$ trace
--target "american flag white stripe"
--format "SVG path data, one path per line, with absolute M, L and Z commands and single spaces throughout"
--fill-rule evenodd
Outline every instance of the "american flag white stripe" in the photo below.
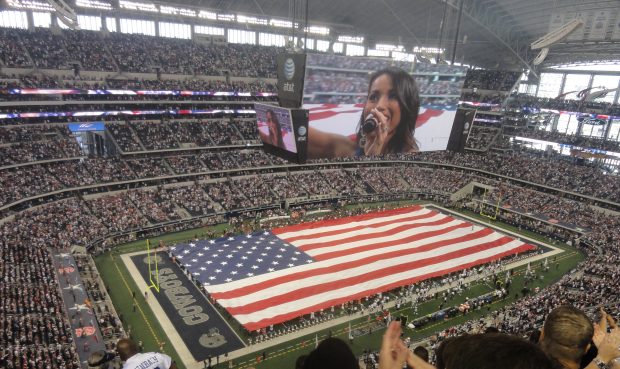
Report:
M 253 330 L 284 321 L 324 308 L 394 288 L 399 286 L 493 260 L 503 256 L 525 251 L 533 247 L 486 228 L 476 227 L 472 229 L 471 224 L 422 207 L 412 207 L 349 218 L 299 225 L 273 231 L 279 236 L 314 257 L 317 262 L 293 267 L 227 283 L 207 287 L 208 292 L 241 323 L 248 329 Z M 319 237 L 312 240 L 313 234 Z
M 286 239 L 288 242 L 304 250 L 311 248 L 309 247 L 302 247 L 308 245 L 328 243 L 335 241 L 335 244 L 347 239 L 362 235 L 368 237 L 377 237 L 395 230 L 397 231 L 400 229 L 409 228 L 405 226 L 423 225 L 432 224 L 435 222 L 446 218 L 445 215 L 437 213 L 438 214 L 429 214 L 429 216 L 422 219 L 399 221 L 385 225 L 369 227 L 357 228 L 351 231 L 344 230 L 338 234 L 332 234 L 325 236 L 320 235 L 313 239 L 293 240 Z
M 397 221 L 421 219 L 437 214 L 438 212 L 423 208 L 412 216 L 411 211 L 401 214 L 385 216 L 380 216 L 362 220 L 347 222 L 339 224 L 317 228 L 310 228 L 313 223 L 310 223 L 308 227 L 297 231 L 292 231 L 279 233 L 275 232 L 278 236 L 291 242 L 304 239 L 317 239 L 317 237 L 331 233 L 338 233 L 350 230 L 359 229 L 363 227 L 370 227 L 387 224 L 392 224 Z
M 288 320 L 297 316 L 317 310 L 326 303 L 330 306 L 378 292 L 386 287 L 393 288 L 399 286 L 404 281 L 416 280 L 420 277 L 428 278 L 434 276 L 442 275 L 456 269 L 460 269 L 464 265 L 477 264 L 479 260 L 495 259 L 499 251 L 512 253 L 512 251 L 523 244 L 518 241 L 514 241 L 501 247 L 480 252 L 415 269 L 388 275 L 381 278 L 374 279 L 353 285 L 349 285 L 318 294 L 307 295 L 302 298 L 296 298 L 291 301 L 261 309 L 248 314 L 232 313 L 241 324 L 246 325 L 250 323 L 264 321 L 276 317 Z
M 386 243 L 399 243 L 407 242 L 411 237 L 416 238 L 421 235 L 434 234 L 431 232 L 439 232 L 447 228 L 462 226 L 470 226 L 465 222 L 454 220 L 448 217 L 444 217 L 430 225 L 409 226 L 409 229 L 394 233 L 390 232 L 383 232 L 377 237 L 371 237 L 367 240 L 360 237 L 355 237 L 351 238 L 351 242 L 344 242 L 341 244 L 328 243 L 323 246 L 316 244 L 317 248 L 304 251 L 314 257 L 322 256 L 321 260 L 325 259 L 327 255 L 341 254 L 346 251 L 356 252 L 366 246 L 376 247 L 376 245 Z

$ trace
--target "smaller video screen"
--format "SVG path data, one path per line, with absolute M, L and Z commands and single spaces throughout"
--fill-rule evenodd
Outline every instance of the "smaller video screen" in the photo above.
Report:
M 294 135 L 291 111 L 288 109 L 265 104 L 255 104 L 255 108 L 257 123 L 257 127 L 261 141 L 266 145 L 270 145 L 287 151 L 293 153 L 297 153 L 297 148 Z

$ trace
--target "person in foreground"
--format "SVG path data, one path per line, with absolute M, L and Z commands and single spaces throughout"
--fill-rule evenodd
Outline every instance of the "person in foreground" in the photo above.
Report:
M 620 367 L 614 360 L 620 357 L 620 332 L 617 327 L 616 322 L 601 309 L 601 320 L 595 326 L 582 311 L 574 307 L 566 305 L 555 309 L 547 316 L 539 340 L 540 346 L 554 362 L 554 367 L 560 369 L 604 369 Z
M 551 361 L 536 345 L 518 337 L 498 333 L 488 334 L 466 335 L 447 340 L 439 347 L 437 361 L 437 369 L 553 369 Z M 384 335 L 380 353 L 379 369 L 401 369 L 404 363 L 414 369 L 435 369 L 435 367 L 409 351 L 400 338 L 401 332 L 400 322 L 392 322 Z
M 176 365 L 169 356 L 164 354 L 155 352 L 141 353 L 139 351 L 138 345 L 130 339 L 120 339 L 117 344 L 117 351 L 123 363 L 123 369 L 177 369 Z
M 328 157 L 339 157 L 418 152 L 419 148 L 414 135 L 420 104 L 419 92 L 414 79 L 402 69 L 390 67 L 375 72 L 370 78 L 367 99 L 357 126 L 355 141 L 343 135 L 323 132 L 314 128 L 310 127 L 308 141 L 308 154 L 309 158 Z M 372 121 L 369 128 L 363 129 L 366 121 Z

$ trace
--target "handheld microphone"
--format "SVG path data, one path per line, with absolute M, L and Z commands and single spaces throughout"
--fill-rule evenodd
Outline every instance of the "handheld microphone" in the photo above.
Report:
M 369 114 L 364 121 L 362 125 L 362 130 L 364 134 L 367 134 L 372 132 L 376 129 L 378 125 L 376 120 L 372 114 Z

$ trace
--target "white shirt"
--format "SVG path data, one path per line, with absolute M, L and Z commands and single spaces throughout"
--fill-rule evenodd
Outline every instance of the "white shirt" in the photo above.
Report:
M 147 353 L 138 353 L 126 360 L 123 366 L 123 369 L 169 369 L 172 363 L 171 357 L 167 355 L 153 352 Z

